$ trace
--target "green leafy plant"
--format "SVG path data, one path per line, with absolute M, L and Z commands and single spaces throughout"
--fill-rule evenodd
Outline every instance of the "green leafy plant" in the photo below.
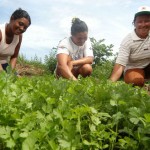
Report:
M 39 150 L 43 149 L 60 150 L 77 150 L 81 149 L 85 150 L 89 149 L 100 150 L 114 150 L 118 149 L 122 150 L 126 149 L 127 150 L 148 150 L 150 146 L 150 97 L 145 90 L 125 84 L 126 83 L 120 81 L 115 83 L 105 80 L 98 80 L 94 77 L 82 78 L 77 82 L 63 79 L 56 80 L 53 76 L 49 75 L 38 77 L 32 77 L 29 81 L 29 78 L 25 77 L 18 79 L 12 75 L 2 72 L 0 75 L 0 149 L 6 150 L 8 149 L 21 150 Z

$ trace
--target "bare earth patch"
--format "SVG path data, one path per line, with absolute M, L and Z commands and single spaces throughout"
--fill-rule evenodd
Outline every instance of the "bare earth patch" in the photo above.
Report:
M 16 67 L 16 69 L 19 75 L 22 76 L 28 76 L 43 75 L 45 71 L 45 70 L 41 68 L 37 67 L 36 67 L 32 65 L 24 64 L 26 65 L 17 64 Z

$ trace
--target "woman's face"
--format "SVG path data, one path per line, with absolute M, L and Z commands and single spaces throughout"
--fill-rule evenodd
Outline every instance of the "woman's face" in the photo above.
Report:
M 15 35 L 19 35 L 25 32 L 28 27 L 29 27 L 29 23 L 28 19 L 24 18 L 20 18 L 15 20 L 13 19 L 12 18 L 10 22 L 12 31 Z
M 150 15 L 144 15 L 140 16 L 137 16 L 135 22 L 134 22 L 136 34 L 141 38 L 146 38 L 147 37 L 150 30 Z
M 86 41 L 88 36 L 88 32 L 78 32 L 80 33 L 76 33 L 75 35 L 72 35 L 72 41 L 78 46 L 83 46 L 85 42 Z

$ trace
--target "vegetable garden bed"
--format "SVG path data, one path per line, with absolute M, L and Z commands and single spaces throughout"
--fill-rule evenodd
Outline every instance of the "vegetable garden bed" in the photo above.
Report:
M 81 79 L 76 82 L 70 81 L 63 79 L 57 80 L 52 76 L 33 77 L 29 79 L 30 78 L 25 77 L 18 79 L 10 75 L 6 75 L 5 73 L 1 73 L 0 76 L 0 149 L 29 150 L 98 150 L 119 150 L 123 149 L 130 150 L 148 150 L 150 147 L 150 97 L 146 91 L 137 87 L 133 87 L 122 82 L 113 83 L 109 81 L 103 80 L 100 81 L 92 77 Z

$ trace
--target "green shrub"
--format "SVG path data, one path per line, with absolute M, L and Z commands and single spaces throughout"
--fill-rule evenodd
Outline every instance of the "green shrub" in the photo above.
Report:
M 56 67 L 57 62 L 56 58 L 55 54 L 56 56 L 56 48 L 52 48 L 52 51 L 51 49 L 50 54 L 45 56 L 44 63 L 46 67 L 47 71 L 49 71 L 53 74 Z
M 104 79 L 108 79 L 110 76 L 113 69 L 113 62 L 111 61 L 107 61 L 103 63 L 100 65 L 95 65 L 97 66 L 93 67 L 93 71 L 92 76 L 101 80 Z
M 34 58 L 31 58 L 30 60 L 26 58 L 23 54 L 20 54 L 17 61 L 18 63 L 19 64 L 23 66 L 28 65 L 32 65 L 36 67 L 40 67 L 44 69 L 45 69 L 45 67 L 44 62 L 43 64 L 41 58 L 38 58 L 35 54 Z
M 100 65 L 109 60 L 110 60 L 110 57 L 114 57 L 115 55 L 113 53 L 113 46 L 112 44 L 108 45 L 107 45 L 103 43 L 104 41 L 104 39 L 100 40 L 97 41 L 96 39 L 92 38 L 90 38 L 91 42 L 92 42 L 92 46 L 94 55 L 94 65 L 92 66 Z

